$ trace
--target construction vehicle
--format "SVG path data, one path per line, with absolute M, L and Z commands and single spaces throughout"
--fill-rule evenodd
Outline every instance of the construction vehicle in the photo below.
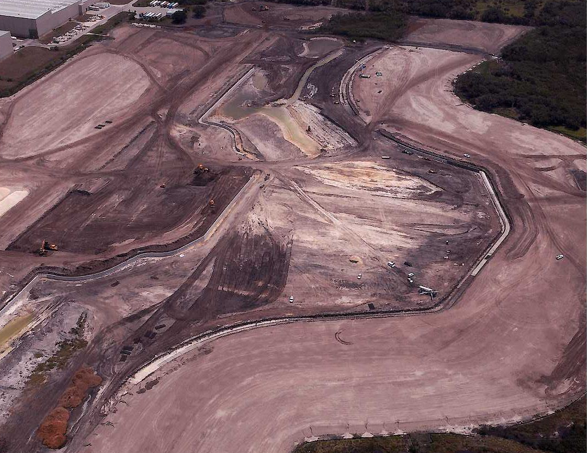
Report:
M 289 301 L 291 303 L 295 302 L 294 301 L 294 297 L 292 296 L 290 296 Z
M 428 173 L 432 174 L 436 174 L 437 172 L 436 170 L 430 169 L 429 168 Z
M 311 127 L 309 124 L 307 127 L 307 132 L 311 132 Z
M 556 256 L 556 260 L 562 260 L 564 257 L 564 255 L 562 254 L 560 254 Z
M 57 251 L 58 249 L 57 245 L 48 243 L 46 240 L 43 240 L 41 246 L 38 250 L 37 253 L 41 256 L 46 256 L 48 253 L 48 251 Z
M 433 298 L 437 295 L 437 291 L 434 290 L 430 288 L 423 286 L 419 286 L 419 291 L 418 289 L 419 294 L 428 295 L 430 295 L 431 298 Z
M 205 173 L 210 171 L 209 168 L 204 166 L 203 164 L 199 164 L 196 169 L 194 173 L 198 174 L 201 173 Z
M 390 268 L 394 268 L 395 267 L 395 263 L 391 261 L 390 260 L 387 264 Z
M 215 212 L 216 205 L 215 207 L 215 201 L 212 199 L 210 199 L 208 205 L 209 208 L 211 212 Z
M 259 11 L 269 11 L 269 7 L 265 5 L 261 5 L 259 8 Z

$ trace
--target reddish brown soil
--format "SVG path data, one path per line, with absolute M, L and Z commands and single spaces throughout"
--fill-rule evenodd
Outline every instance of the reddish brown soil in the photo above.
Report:
M 89 367 L 83 367 L 77 371 L 73 378 L 70 386 L 62 395 L 59 401 L 59 405 L 65 408 L 70 409 L 77 407 L 82 403 L 89 389 L 96 387 L 101 384 L 102 380 L 100 376 L 96 375 L 93 369 Z
M 60 448 L 65 444 L 66 440 L 65 434 L 67 430 L 67 426 L 70 415 L 69 411 L 63 407 L 57 407 L 45 418 L 38 431 L 38 435 L 41 439 L 44 445 L 49 448 L 56 449 Z
M 80 405 L 85 398 L 89 389 L 96 387 L 101 384 L 102 380 L 100 376 L 96 375 L 93 369 L 89 367 L 81 367 L 75 374 L 70 385 L 61 396 L 59 400 L 59 406 L 54 409 L 45 417 L 38 430 L 37 434 L 45 446 L 52 449 L 60 449 L 67 441 L 66 435 L 70 411 L 67 409 L 72 409 Z

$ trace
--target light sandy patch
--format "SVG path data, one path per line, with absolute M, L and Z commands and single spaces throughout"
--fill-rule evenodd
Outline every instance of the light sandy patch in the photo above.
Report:
M 334 38 L 327 37 L 323 38 L 314 38 L 308 41 L 303 43 L 303 52 L 298 55 L 300 56 L 304 56 L 308 58 L 317 58 L 342 46 L 342 43 L 338 39 Z
M 380 52 L 366 63 L 366 68 L 356 73 L 353 80 L 352 89 L 363 119 L 368 123 L 382 119 L 391 111 L 398 100 L 409 90 L 448 67 L 461 66 L 471 61 L 480 61 L 479 57 L 436 49 L 405 47 L 393 47 Z M 432 104 L 421 105 L 421 100 L 409 98 L 412 115 L 417 114 L 420 122 L 425 123 L 432 120 L 437 121 L 441 120 L 440 107 Z M 490 123 L 490 118 L 474 116 L 472 120 L 476 122 L 478 130 L 485 130 Z M 452 131 L 453 125 L 447 122 L 443 126 Z M 446 89 L 450 90 L 451 86 L 447 84 Z M 364 79 L 361 75 L 370 77 Z M 461 102 L 455 98 L 455 103 Z
M 29 190 L 20 190 L 12 191 L 9 189 L 4 187 L 0 187 L 0 217 L 3 215 L 25 198 L 29 194 Z
M 412 22 L 411 28 L 415 30 L 406 36 L 405 40 L 433 44 L 444 44 L 455 45 L 482 50 L 491 53 L 497 53 L 501 47 L 512 41 L 523 32 L 529 29 L 528 27 L 488 23 L 473 21 L 468 21 L 444 19 L 419 19 Z
M 305 130 L 307 135 L 320 144 L 321 148 L 326 149 L 336 149 L 348 146 L 355 146 L 356 142 L 352 137 L 341 128 L 337 126 L 321 115 L 319 109 L 313 106 L 299 101 L 297 101 L 290 106 L 289 110 L 292 116 Z
M 395 170 L 372 163 L 358 161 L 360 162 L 346 162 L 339 164 L 326 164 L 320 167 L 296 167 L 304 172 L 313 176 L 325 184 L 342 188 L 352 188 L 360 190 L 369 190 L 376 191 L 383 195 L 401 198 L 406 198 L 412 196 L 417 192 L 427 194 L 433 193 L 439 189 L 429 182 L 415 176 L 402 174 Z
M 280 128 L 272 121 L 264 115 L 255 114 L 238 121 L 235 126 L 242 134 L 246 136 L 257 149 L 264 159 L 268 161 L 284 160 L 303 157 L 303 153 L 294 145 L 283 138 Z
M 139 54 L 142 60 L 148 62 L 150 67 L 157 73 L 158 78 L 166 80 L 175 75 L 179 72 L 188 68 L 200 67 L 204 63 L 206 59 L 203 52 L 193 47 L 175 41 L 171 39 L 162 38 L 151 43 L 142 49 Z
M 263 109 L 259 113 L 265 116 L 275 123 L 280 129 L 284 138 L 297 147 L 305 154 L 309 157 L 315 157 L 319 155 L 320 151 L 320 146 L 316 141 L 309 137 L 301 126 L 292 116 L 288 108 L 283 106 L 271 107 Z
M 4 157 L 13 158 L 29 156 L 46 151 L 53 147 L 69 143 L 93 133 L 101 133 L 93 128 L 107 120 L 115 121 L 126 113 L 130 107 L 136 106 L 136 102 L 150 85 L 149 78 L 137 63 L 129 59 L 114 54 L 101 54 L 80 59 L 55 74 L 44 83 L 27 92 L 15 102 L 15 107 L 6 127 L 0 146 L 0 152 Z

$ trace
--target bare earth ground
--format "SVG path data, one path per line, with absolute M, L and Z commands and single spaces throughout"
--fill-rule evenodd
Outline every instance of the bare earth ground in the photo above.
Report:
M 560 407 L 584 392 L 585 197 L 571 171 L 585 166 L 584 148 L 565 138 L 464 107 L 450 91 L 453 78 L 481 60 L 480 56 L 430 48 L 396 47 L 379 51 L 366 65 L 371 79 L 358 78 L 357 61 L 382 45 L 342 48 L 336 41 L 310 40 L 295 31 L 333 12 L 271 4 L 268 13 L 250 2 L 223 8 L 224 33 L 117 28 L 113 41 L 97 45 L 0 106 L 1 173 L 0 204 L 14 193 L 24 195 L 0 216 L 0 282 L 6 304 L 0 312 L 1 417 L 0 438 L 15 451 L 38 451 L 34 432 L 82 363 L 92 366 L 104 380 L 86 405 L 72 411 L 67 451 L 290 451 L 296 442 L 324 434 L 399 432 L 418 429 L 460 430 L 483 423 L 511 423 Z M 397 315 L 378 319 L 315 320 L 254 329 L 199 344 L 136 384 L 124 382 L 153 359 L 194 336 L 225 325 L 261 319 L 344 313 L 354 316 L 373 310 Z M 377 130 L 384 129 L 429 150 L 471 161 L 488 169 L 510 216 L 512 232 L 476 278 L 468 274 L 503 228 L 479 173 L 405 152 Z M 38 371 L 59 349 L 81 316 L 88 317 L 83 335 L 89 346 L 73 352 L 61 369 Z M 484 51 L 494 51 L 489 41 L 505 42 L 521 31 L 484 24 L 474 45 Z M 73 276 L 68 280 L 38 276 L 21 292 L 19 282 L 38 265 Z M 444 22 L 424 39 L 454 45 L 455 25 Z M 43 238 L 57 243 L 61 249 L 42 258 L 32 253 Z M 356 117 L 348 104 L 337 102 L 347 70 Z M 438 289 L 437 300 L 418 294 L 418 284 Z M 433 309 L 431 313 L 407 316 L 405 310 Z M 104 270 L 93 278 L 74 276 Z
M 259 329 L 217 340 L 201 350 L 185 355 L 158 372 L 159 384 L 141 395 L 132 386 L 116 413 L 107 417 L 114 427 L 100 426 L 88 440 L 93 444 L 87 451 L 107 451 L 116 445 L 130 451 L 288 451 L 296 442 L 322 434 L 399 432 L 420 429 L 455 429 L 485 423 L 512 422 L 546 412 L 573 399 L 584 390 L 584 274 L 585 218 L 584 195 L 572 185 L 568 175 L 535 171 L 531 155 L 584 161 L 584 149 L 567 139 L 499 117 L 482 114 L 462 105 L 446 88 L 456 73 L 475 63 L 475 57 L 465 57 L 460 66 L 428 71 L 424 64 L 413 75 L 422 82 L 399 99 L 386 115 L 401 125 L 401 133 L 447 152 L 473 151 L 476 160 L 494 168 L 507 167 L 512 179 L 499 178 L 513 217 L 514 231 L 503 248 L 465 292 L 458 305 L 443 313 L 403 318 L 305 323 Z M 143 440 L 135 436 L 148 425 L 154 430 Z M 415 117 L 434 108 L 437 115 L 423 119 Z M 445 51 L 441 60 L 464 58 Z M 392 90 L 397 79 L 390 78 L 386 88 Z M 406 52 L 406 59 L 419 58 L 417 53 Z M 558 262 L 553 257 L 564 252 L 566 259 Z M 380 57 L 392 58 L 397 49 Z M 422 50 L 432 56 L 439 50 Z M 171 433 L 168 419 L 175 420 Z
M 501 48 L 510 43 L 529 27 L 518 26 L 446 19 L 436 19 L 416 18 L 409 23 L 408 33 L 403 40 L 415 43 L 453 45 L 478 49 L 495 55 Z

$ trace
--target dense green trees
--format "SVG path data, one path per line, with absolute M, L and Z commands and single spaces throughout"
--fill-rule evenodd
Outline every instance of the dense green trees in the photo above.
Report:
M 187 17 L 187 13 L 183 10 L 179 10 L 179 11 L 174 12 L 171 17 L 172 17 L 172 22 L 175 24 L 182 24 L 186 22 Z
M 409 15 L 438 18 L 461 19 L 534 26 L 545 25 L 563 24 L 567 21 L 572 21 L 577 16 L 585 16 L 585 0 L 579 0 L 488 0 L 343 0 L 271 0 L 280 3 L 287 3 L 310 6 L 315 5 L 323 5 L 334 6 L 358 10 L 367 10 L 373 12 L 392 12 L 399 11 Z
M 540 127 L 551 127 L 560 126 L 574 131 L 586 125 L 585 114 L 586 59 L 585 14 L 572 14 L 575 5 L 553 2 L 544 7 L 540 15 L 542 21 L 552 23 L 534 29 L 503 50 L 501 62 L 485 62 L 476 69 L 459 77 L 455 86 L 457 94 L 483 111 L 505 113 Z
M 321 31 L 340 35 L 355 39 L 371 38 L 392 41 L 399 39 L 402 36 L 407 23 L 405 14 L 398 12 L 393 13 L 380 13 L 362 14 L 358 13 L 333 16 L 330 21 L 321 28 Z
M 197 19 L 199 19 L 205 17 L 206 11 L 206 7 L 205 7 L 201 5 L 198 5 L 193 8 L 193 17 Z

